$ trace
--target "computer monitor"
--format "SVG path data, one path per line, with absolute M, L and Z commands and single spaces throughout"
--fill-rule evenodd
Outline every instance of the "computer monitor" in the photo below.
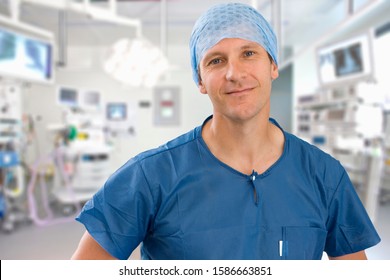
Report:
M 117 102 L 113 103 L 107 103 L 106 106 L 106 117 L 108 121 L 123 121 L 127 120 L 127 104 L 125 103 L 120 102 Z
M 52 83 L 54 79 L 53 76 L 53 44 L 50 40 L 37 39 L 15 31 L 0 26 L 0 76 L 2 75 L 6 77 L 14 78 L 34 82 Z
M 96 111 L 101 109 L 102 101 L 101 93 L 99 91 L 91 90 L 82 90 L 81 93 L 80 100 L 81 98 L 80 107 L 85 110 L 89 110 Z
M 57 93 L 57 103 L 60 105 L 73 108 L 79 107 L 79 93 L 78 89 L 70 87 L 59 87 Z
M 323 87 L 338 85 L 342 83 L 346 84 L 355 82 L 366 79 L 372 78 L 373 74 L 373 58 L 371 40 L 371 36 L 368 32 L 367 34 L 362 34 L 358 36 L 326 46 L 317 49 L 317 64 L 320 83 Z

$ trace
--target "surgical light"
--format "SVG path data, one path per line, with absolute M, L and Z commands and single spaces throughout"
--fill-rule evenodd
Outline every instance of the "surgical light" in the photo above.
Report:
M 162 75 L 168 70 L 169 66 L 168 60 L 164 55 L 161 50 L 144 38 L 139 37 L 132 39 L 123 38 L 114 43 L 111 47 L 104 63 L 104 69 L 110 76 L 124 84 L 136 87 L 146 87 L 150 88 L 154 86 Z

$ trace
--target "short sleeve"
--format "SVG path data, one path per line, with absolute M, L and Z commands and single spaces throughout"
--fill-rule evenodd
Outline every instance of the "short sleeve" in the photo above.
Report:
M 373 225 L 361 201 L 358 196 L 350 179 L 344 168 L 339 165 L 338 172 L 339 176 L 335 176 L 334 178 L 339 180 L 335 191 L 329 205 L 329 212 L 327 225 L 328 231 L 328 235 L 325 247 L 325 252 L 330 256 L 335 257 L 353 253 L 366 249 L 375 245 L 380 242 L 380 238 Z
M 104 185 L 84 206 L 76 220 L 83 223 L 89 233 L 103 248 L 113 256 L 119 259 L 128 259 L 132 252 L 142 241 L 147 233 L 152 222 L 154 207 L 152 195 L 143 171 L 139 163 L 131 160 L 111 176 Z

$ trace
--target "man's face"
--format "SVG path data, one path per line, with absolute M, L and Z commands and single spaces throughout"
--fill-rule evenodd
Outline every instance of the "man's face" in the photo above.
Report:
M 260 45 L 254 42 L 236 38 L 231 38 L 222 40 L 207 51 L 204 55 L 199 65 L 200 79 L 199 89 L 201 93 L 209 95 L 214 109 L 214 115 L 222 114 L 224 116 L 236 121 L 243 121 L 255 117 L 261 112 L 265 114 L 269 114 L 271 85 L 273 80 L 278 77 L 278 70 L 276 65 L 270 61 L 268 54 Z

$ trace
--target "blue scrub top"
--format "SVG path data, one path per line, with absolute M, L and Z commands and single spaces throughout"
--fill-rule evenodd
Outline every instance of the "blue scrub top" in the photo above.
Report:
M 95 240 L 113 256 L 120 259 L 127 259 L 135 248 L 142 242 L 141 255 L 144 259 L 321 259 L 324 251 L 331 256 L 338 256 L 363 250 L 378 243 L 380 239 L 363 206 L 344 168 L 333 158 L 319 149 L 284 131 L 285 143 L 282 156 L 264 173 L 243 174 L 220 161 L 209 150 L 201 135 L 202 125 L 158 148 L 144 152 L 131 159 L 111 176 L 104 185 L 84 207 L 77 220 L 83 223 Z M 274 120 L 269 121 L 280 127 Z

